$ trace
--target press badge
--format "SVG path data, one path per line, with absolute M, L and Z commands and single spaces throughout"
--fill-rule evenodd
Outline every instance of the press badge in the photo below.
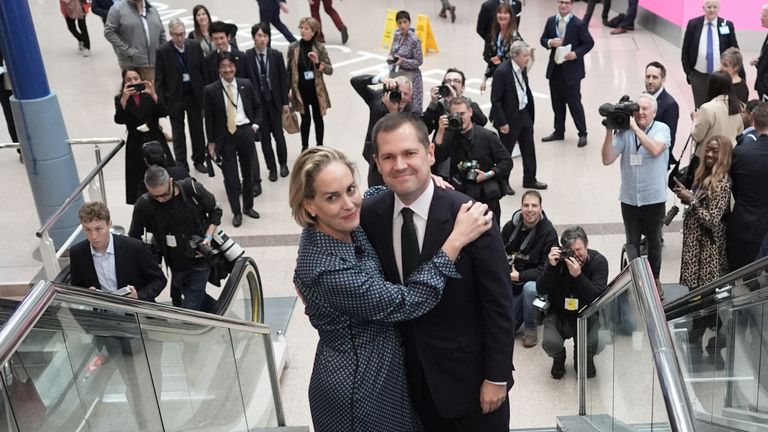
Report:
M 308 70 L 310 71 L 304 71 L 304 79 L 307 80 L 313 80 L 314 78 L 314 71 Z
M 643 161 L 643 157 L 642 154 L 631 154 L 630 157 L 630 166 L 641 166 Z
M 730 34 L 730 30 L 728 26 L 726 21 L 725 21 L 720 25 L 720 29 L 719 30 L 721 35 L 728 35 Z
M 177 244 L 176 239 L 174 235 L 166 235 L 166 245 L 169 247 L 177 247 Z
M 564 308 L 565 306 L 565 310 L 570 311 L 577 311 L 578 309 L 578 299 L 574 298 L 566 298 Z
M 188 73 L 183 73 L 182 76 L 182 81 L 185 82 L 190 82 L 190 74 Z

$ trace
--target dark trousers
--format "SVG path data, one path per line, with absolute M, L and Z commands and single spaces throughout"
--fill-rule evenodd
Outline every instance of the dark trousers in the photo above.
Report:
M 559 66 L 555 66 L 555 71 L 549 82 L 550 91 L 552 100 L 552 106 L 554 114 L 554 131 L 556 135 L 564 136 L 565 130 L 566 105 L 570 112 L 580 137 L 587 135 L 587 129 L 584 111 L 581 100 L 580 85 L 580 81 L 575 84 L 571 85 L 566 84 L 564 74 Z
M 179 271 L 172 269 L 172 285 L 180 289 L 183 295 L 182 307 L 186 309 L 197 310 L 202 310 L 206 294 L 205 292 L 211 269 L 207 264 L 199 267 L 193 267 L 187 270 Z
M 638 4 L 639 0 L 628 0 L 628 7 L 626 12 L 625 17 L 621 22 L 618 27 L 626 29 L 634 29 L 634 23 L 637 13 Z
M 524 126 L 520 130 L 519 134 L 516 136 L 512 134 L 502 134 L 499 130 L 499 135 L 501 142 L 505 148 L 511 155 L 516 143 L 519 143 L 523 166 L 523 184 L 536 183 L 537 166 L 534 141 L 533 136 L 533 125 L 528 111 L 524 110 L 522 112 Z
M 564 341 L 571 338 L 574 338 L 574 358 L 576 358 L 578 344 L 577 331 L 577 323 L 575 317 L 570 317 L 557 311 L 550 311 L 544 318 L 542 322 L 543 330 L 542 348 L 552 358 L 565 358 Z M 598 334 L 594 326 L 600 323 L 594 317 L 588 319 L 587 325 L 587 345 L 588 357 L 592 357 L 596 354 L 598 345 Z
M 598 0 L 588 0 L 587 10 L 583 18 L 585 25 L 588 26 L 594 11 L 597 1 Z M 609 13 L 611 6 L 611 0 L 603 0 L 602 11 L 602 19 L 607 21 Z
M 704 103 L 708 102 L 708 86 L 709 74 L 700 72 L 694 69 L 693 68 L 688 76 L 688 80 L 691 86 L 696 110 Z
M 319 22 L 317 23 L 321 23 L 321 19 L 319 11 L 321 1 L 325 11 L 331 18 L 334 24 L 339 31 L 345 26 L 338 12 L 334 9 L 332 4 L 332 0 L 313 0 L 315 2 L 310 4 L 310 8 L 311 16 Z M 319 35 L 321 39 L 325 39 L 322 31 L 322 29 Z
M 310 91 L 299 90 L 304 104 L 304 111 L 301 115 L 301 122 L 300 129 L 301 135 L 302 149 L 308 148 L 310 127 L 313 119 L 315 124 L 315 131 L 316 145 L 323 146 L 324 127 L 324 123 L 322 115 L 320 111 L 319 102 L 314 88 Z
M 75 20 L 70 18 L 65 17 L 66 24 L 68 29 L 73 36 L 80 42 L 82 42 L 84 49 L 90 49 L 90 41 L 87 27 L 86 23 L 85 18 Z
M 665 202 L 640 206 L 634 206 L 623 203 L 621 203 L 622 216 L 625 228 L 626 242 L 633 245 L 639 252 L 641 237 L 645 236 L 647 240 L 648 258 L 654 278 L 659 279 L 662 257 L 662 231 L 663 221 L 665 214 Z
M 266 23 L 274 27 L 290 42 L 295 42 L 296 39 L 287 27 L 280 19 L 280 11 L 279 7 L 271 7 L 265 8 L 259 7 L 260 18 L 260 22 Z
M 13 94 L 10 90 L 0 88 L 0 105 L 2 106 L 4 117 L 6 121 L 9 135 L 13 143 L 14 142 L 19 142 L 11 107 L 10 98 Z M 0 75 L 0 87 L 2 80 L 2 75 Z
M 262 118 L 263 120 L 259 131 L 261 135 L 261 147 L 268 170 L 273 171 L 277 169 L 275 157 L 275 153 L 272 148 L 270 135 L 274 137 L 277 154 L 277 163 L 282 166 L 287 164 L 287 149 L 285 137 L 283 132 L 282 123 L 281 109 L 276 107 L 271 103 L 263 103 Z
M 203 126 L 203 117 L 201 108 L 193 94 L 183 94 L 182 101 L 182 107 L 180 111 L 169 114 L 173 138 L 173 147 L 175 158 L 177 165 L 188 167 L 187 160 L 186 139 L 184 115 L 186 113 L 190 135 L 192 154 L 192 159 L 195 164 L 201 164 L 205 162 L 205 142 Z
M 248 209 L 253 208 L 253 194 L 252 161 L 255 150 L 255 133 L 249 123 L 238 127 L 234 134 L 226 133 L 225 141 L 221 147 L 222 166 L 225 188 L 232 213 L 237 214 L 242 213 L 242 208 Z M 243 180 L 241 184 L 238 172 L 238 161 Z M 242 207 L 239 200 L 242 193 Z

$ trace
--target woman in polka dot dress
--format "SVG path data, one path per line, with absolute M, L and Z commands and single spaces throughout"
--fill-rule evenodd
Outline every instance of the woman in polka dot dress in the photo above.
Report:
M 453 263 L 462 247 L 490 228 L 492 217 L 484 204 L 463 204 L 451 235 L 433 258 L 420 266 L 406 279 L 406 287 L 386 282 L 377 256 L 359 225 L 359 216 L 362 198 L 354 179 L 354 166 L 340 151 L 326 147 L 314 147 L 302 153 L 296 162 L 290 178 L 290 203 L 294 218 L 304 229 L 301 236 L 294 281 L 305 306 L 305 311 L 320 337 L 309 387 L 309 399 L 314 427 L 317 432 L 391 432 L 423 430 L 411 403 L 405 378 L 403 353 L 399 333 L 394 323 L 415 318 L 429 311 L 439 300 L 447 278 L 459 277 Z

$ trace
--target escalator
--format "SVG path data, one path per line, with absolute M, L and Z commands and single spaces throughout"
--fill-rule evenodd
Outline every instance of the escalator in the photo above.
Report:
M 54 282 L 39 282 L 22 302 L 0 301 L 0 318 L 4 324 L 0 334 L 0 359 L 3 390 L 0 394 L 0 431 L 257 431 L 284 425 L 269 328 L 257 321 L 264 319 L 258 272 L 252 260 L 243 258 L 236 265 L 217 302 L 218 315 L 202 313 L 83 290 Z

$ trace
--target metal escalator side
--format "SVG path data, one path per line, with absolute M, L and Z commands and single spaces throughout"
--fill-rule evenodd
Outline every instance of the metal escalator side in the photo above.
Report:
M 266 326 L 234 319 L 122 298 L 48 282 L 41 282 L 33 288 L 0 332 L 0 360 L 4 389 L 0 412 L 0 430 L 144 431 L 179 430 L 247 430 L 284 424 L 269 332 Z M 253 292 L 242 283 L 258 277 L 254 266 L 247 262 L 230 278 L 235 286 L 229 305 Z M 240 302 L 242 315 L 257 316 L 259 306 L 249 300 Z

